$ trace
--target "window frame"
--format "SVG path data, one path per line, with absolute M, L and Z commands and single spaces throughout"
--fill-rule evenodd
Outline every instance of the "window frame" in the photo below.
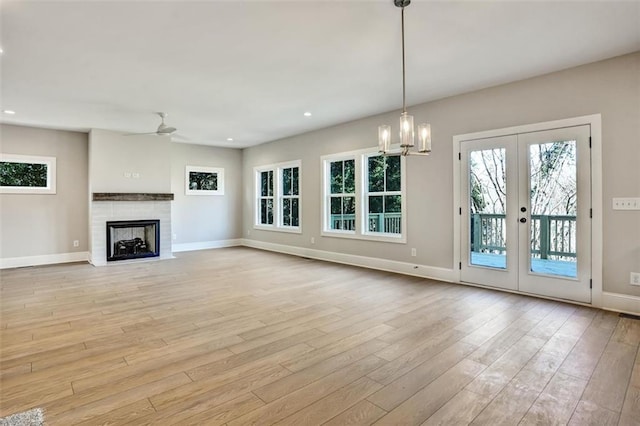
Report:
M 370 236 L 380 236 L 396 238 L 401 238 L 404 233 L 406 224 L 405 220 L 406 212 L 405 208 L 404 179 L 405 172 L 404 163 L 405 157 L 399 154 L 390 154 L 385 156 L 378 153 L 369 153 L 363 157 L 363 226 L 363 234 Z M 399 195 L 401 198 L 401 218 L 400 223 L 401 229 L 401 233 L 378 232 L 369 230 L 369 198 L 372 194 L 375 196 L 388 196 Z M 400 160 L 400 190 L 396 191 L 386 191 L 386 172 L 385 175 L 385 187 L 383 191 L 369 191 L 369 172 L 368 174 L 369 159 L 373 157 L 382 157 L 386 159 L 393 156 L 398 156 Z
M 301 212 L 302 208 L 301 199 L 301 172 L 300 161 L 297 161 L 289 163 L 282 164 L 277 168 L 278 184 L 278 191 L 279 189 L 278 198 L 278 227 L 288 230 L 300 230 L 301 226 Z M 298 168 L 298 193 L 296 194 L 285 195 L 283 189 L 284 175 L 284 171 L 288 169 L 294 169 Z M 291 200 L 291 210 L 293 205 L 293 200 L 298 200 L 298 225 L 296 226 L 284 224 L 284 203 L 285 199 Z M 292 188 L 293 186 L 293 171 L 292 173 Z
M 262 230 L 293 233 L 302 233 L 302 164 L 301 160 L 291 161 L 254 167 L 254 220 L 253 229 Z M 283 178 L 283 170 L 298 167 L 298 195 L 284 195 L 282 186 Z M 284 198 L 289 199 L 298 199 L 298 226 L 283 225 Z M 260 201 L 262 198 L 273 199 L 273 224 L 264 224 L 260 223 L 261 218 Z M 261 173 L 273 171 L 273 196 L 261 196 Z
M 185 168 L 185 195 L 224 195 L 224 168 L 204 166 L 193 166 L 187 165 Z M 216 174 L 216 179 L 217 189 L 213 190 L 193 189 L 190 188 L 190 175 L 192 172 L 196 172 L 211 174 Z
M 400 156 L 401 186 L 399 193 L 401 197 L 401 234 L 373 232 L 368 231 L 368 174 L 368 158 L 381 155 L 376 148 L 367 148 L 361 150 L 325 155 L 321 157 L 322 180 L 321 185 L 322 198 L 321 207 L 321 236 L 406 244 L 407 237 L 406 216 L 406 160 L 405 156 Z M 335 230 L 330 228 L 329 220 L 331 216 L 330 209 L 330 200 L 331 196 L 330 187 L 330 166 L 332 162 L 350 160 L 355 160 L 355 230 Z
M 359 187 L 357 181 L 357 177 L 359 173 L 359 167 L 356 154 L 352 152 L 324 156 L 321 158 L 322 164 L 322 192 L 323 196 L 322 207 L 322 222 L 321 235 L 326 236 L 355 237 L 359 224 L 360 219 L 359 208 Z M 328 225 L 331 217 L 331 197 L 336 195 L 331 193 L 330 182 L 331 170 L 331 163 L 350 160 L 354 160 L 354 191 L 353 195 L 355 198 L 355 230 L 333 229 Z M 340 193 L 339 197 L 351 196 L 351 193 Z
M 268 167 L 255 167 L 255 213 L 254 228 L 266 229 L 270 229 L 274 227 L 276 223 L 275 206 L 275 181 L 273 177 L 275 174 L 275 169 Z M 271 224 L 266 224 L 261 222 L 261 203 L 263 199 L 267 200 L 272 199 L 272 217 L 273 219 Z M 262 173 L 267 173 L 272 171 L 272 188 L 271 195 L 263 196 L 262 193 Z
M 0 186 L 0 194 L 47 194 L 51 195 L 57 193 L 56 182 L 57 171 L 56 168 L 56 157 L 38 156 L 11 154 L 6 154 L 2 153 L 0 156 L 0 162 L 36 164 L 45 164 L 47 167 L 47 187 L 33 187 L 11 186 Z

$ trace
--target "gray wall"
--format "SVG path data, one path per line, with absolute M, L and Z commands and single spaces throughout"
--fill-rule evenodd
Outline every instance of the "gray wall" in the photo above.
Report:
M 218 148 L 200 145 L 173 143 L 170 150 L 171 158 L 171 190 L 175 195 L 175 200 L 172 206 L 172 231 L 175 235 L 174 244 L 227 240 L 241 238 L 242 218 L 240 214 L 242 195 L 242 151 L 237 149 Z M 185 170 L 187 165 L 192 166 L 218 167 L 224 169 L 224 178 L 225 184 L 224 195 L 185 195 Z
M 397 127 L 399 112 L 380 115 L 246 149 L 243 156 L 244 198 L 243 202 L 244 236 L 255 240 L 342 253 L 389 259 L 451 269 L 453 262 L 453 141 L 454 135 L 593 114 L 601 113 L 603 130 L 604 291 L 640 296 L 640 288 L 629 286 L 629 271 L 640 271 L 640 213 L 636 211 L 612 211 L 611 197 L 640 197 L 640 55 L 640 51 L 633 54 L 412 107 L 410 111 L 418 122 L 429 120 L 433 130 L 433 153 L 428 159 L 411 157 L 407 161 L 407 245 L 320 237 L 321 213 L 320 156 L 328 154 L 375 146 L 377 142 L 377 125 L 387 123 Z M 253 167 L 295 159 L 302 159 L 303 234 L 292 234 L 253 230 Z M 412 246 L 417 249 L 417 258 L 409 257 Z M 315 237 L 315 245 L 310 244 L 311 237 Z
M 7 258 L 46 255 L 79 252 L 86 252 L 88 248 L 88 146 L 86 133 L 42 129 L 1 124 L 0 129 L 1 142 L 0 149 L 1 153 L 56 157 L 57 179 L 57 194 L 0 194 L 0 258 Z M 79 247 L 73 247 L 73 240 L 79 240 Z

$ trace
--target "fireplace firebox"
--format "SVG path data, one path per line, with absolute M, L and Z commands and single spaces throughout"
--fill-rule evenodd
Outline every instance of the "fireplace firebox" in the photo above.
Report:
M 133 220 L 131 221 L 111 221 L 106 223 L 106 237 L 107 261 L 113 261 L 152 257 L 158 257 L 160 254 L 160 220 Z

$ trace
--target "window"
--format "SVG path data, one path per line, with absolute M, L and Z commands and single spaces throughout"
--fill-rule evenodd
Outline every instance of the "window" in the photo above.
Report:
M 300 212 L 301 208 L 300 191 L 300 161 L 284 163 L 256 168 L 256 186 L 257 202 L 256 219 L 254 227 L 258 229 L 272 230 L 290 232 L 301 232 L 301 223 Z
M 282 195 L 281 199 L 282 219 L 282 226 L 299 227 L 299 166 L 281 169 Z
M 402 234 L 402 203 L 401 180 L 401 166 L 400 155 L 388 156 L 375 155 L 367 157 L 367 169 L 365 175 L 367 179 L 365 199 L 367 207 L 367 231 L 373 233 Z
M 335 161 L 329 163 L 330 175 L 329 173 L 330 199 L 330 212 L 329 229 L 338 230 L 354 231 L 356 229 L 355 190 L 355 159 Z
M 186 195 L 224 195 L 224 169 L 220 168 L 206 167 L 190 166 L 186 165 L 185 192 Z
M 4 154 L 0 154 L 0 193 L 11 193 L 52 194 L 56 194 L 56 157 L 51 157 L 29 156 L 24 155 Z
M 260 179 L 259 216 L 259 224 L 268 225 L 273 225 L 273 203 L 274 199 L 273 192 L 273 170 L 260 171 Z
M 406 239 L 404 232 L 405 227 L 404 206 L 404 178 L 403 174 L 405 158 L 399 155 L 383 156 L 368 150 L 326 156 L 322 158 L 323 164 L 323 185 L 324 189 L 323 206 L 323 222 L 322 235 L 404 243 Z

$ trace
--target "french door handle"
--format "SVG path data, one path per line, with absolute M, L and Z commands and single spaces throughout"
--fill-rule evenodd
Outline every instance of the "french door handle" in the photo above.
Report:
M 519 221 L 522 223 L 526 223 L 527 219 L 523 217 L 524 218 L 520 218 Z

